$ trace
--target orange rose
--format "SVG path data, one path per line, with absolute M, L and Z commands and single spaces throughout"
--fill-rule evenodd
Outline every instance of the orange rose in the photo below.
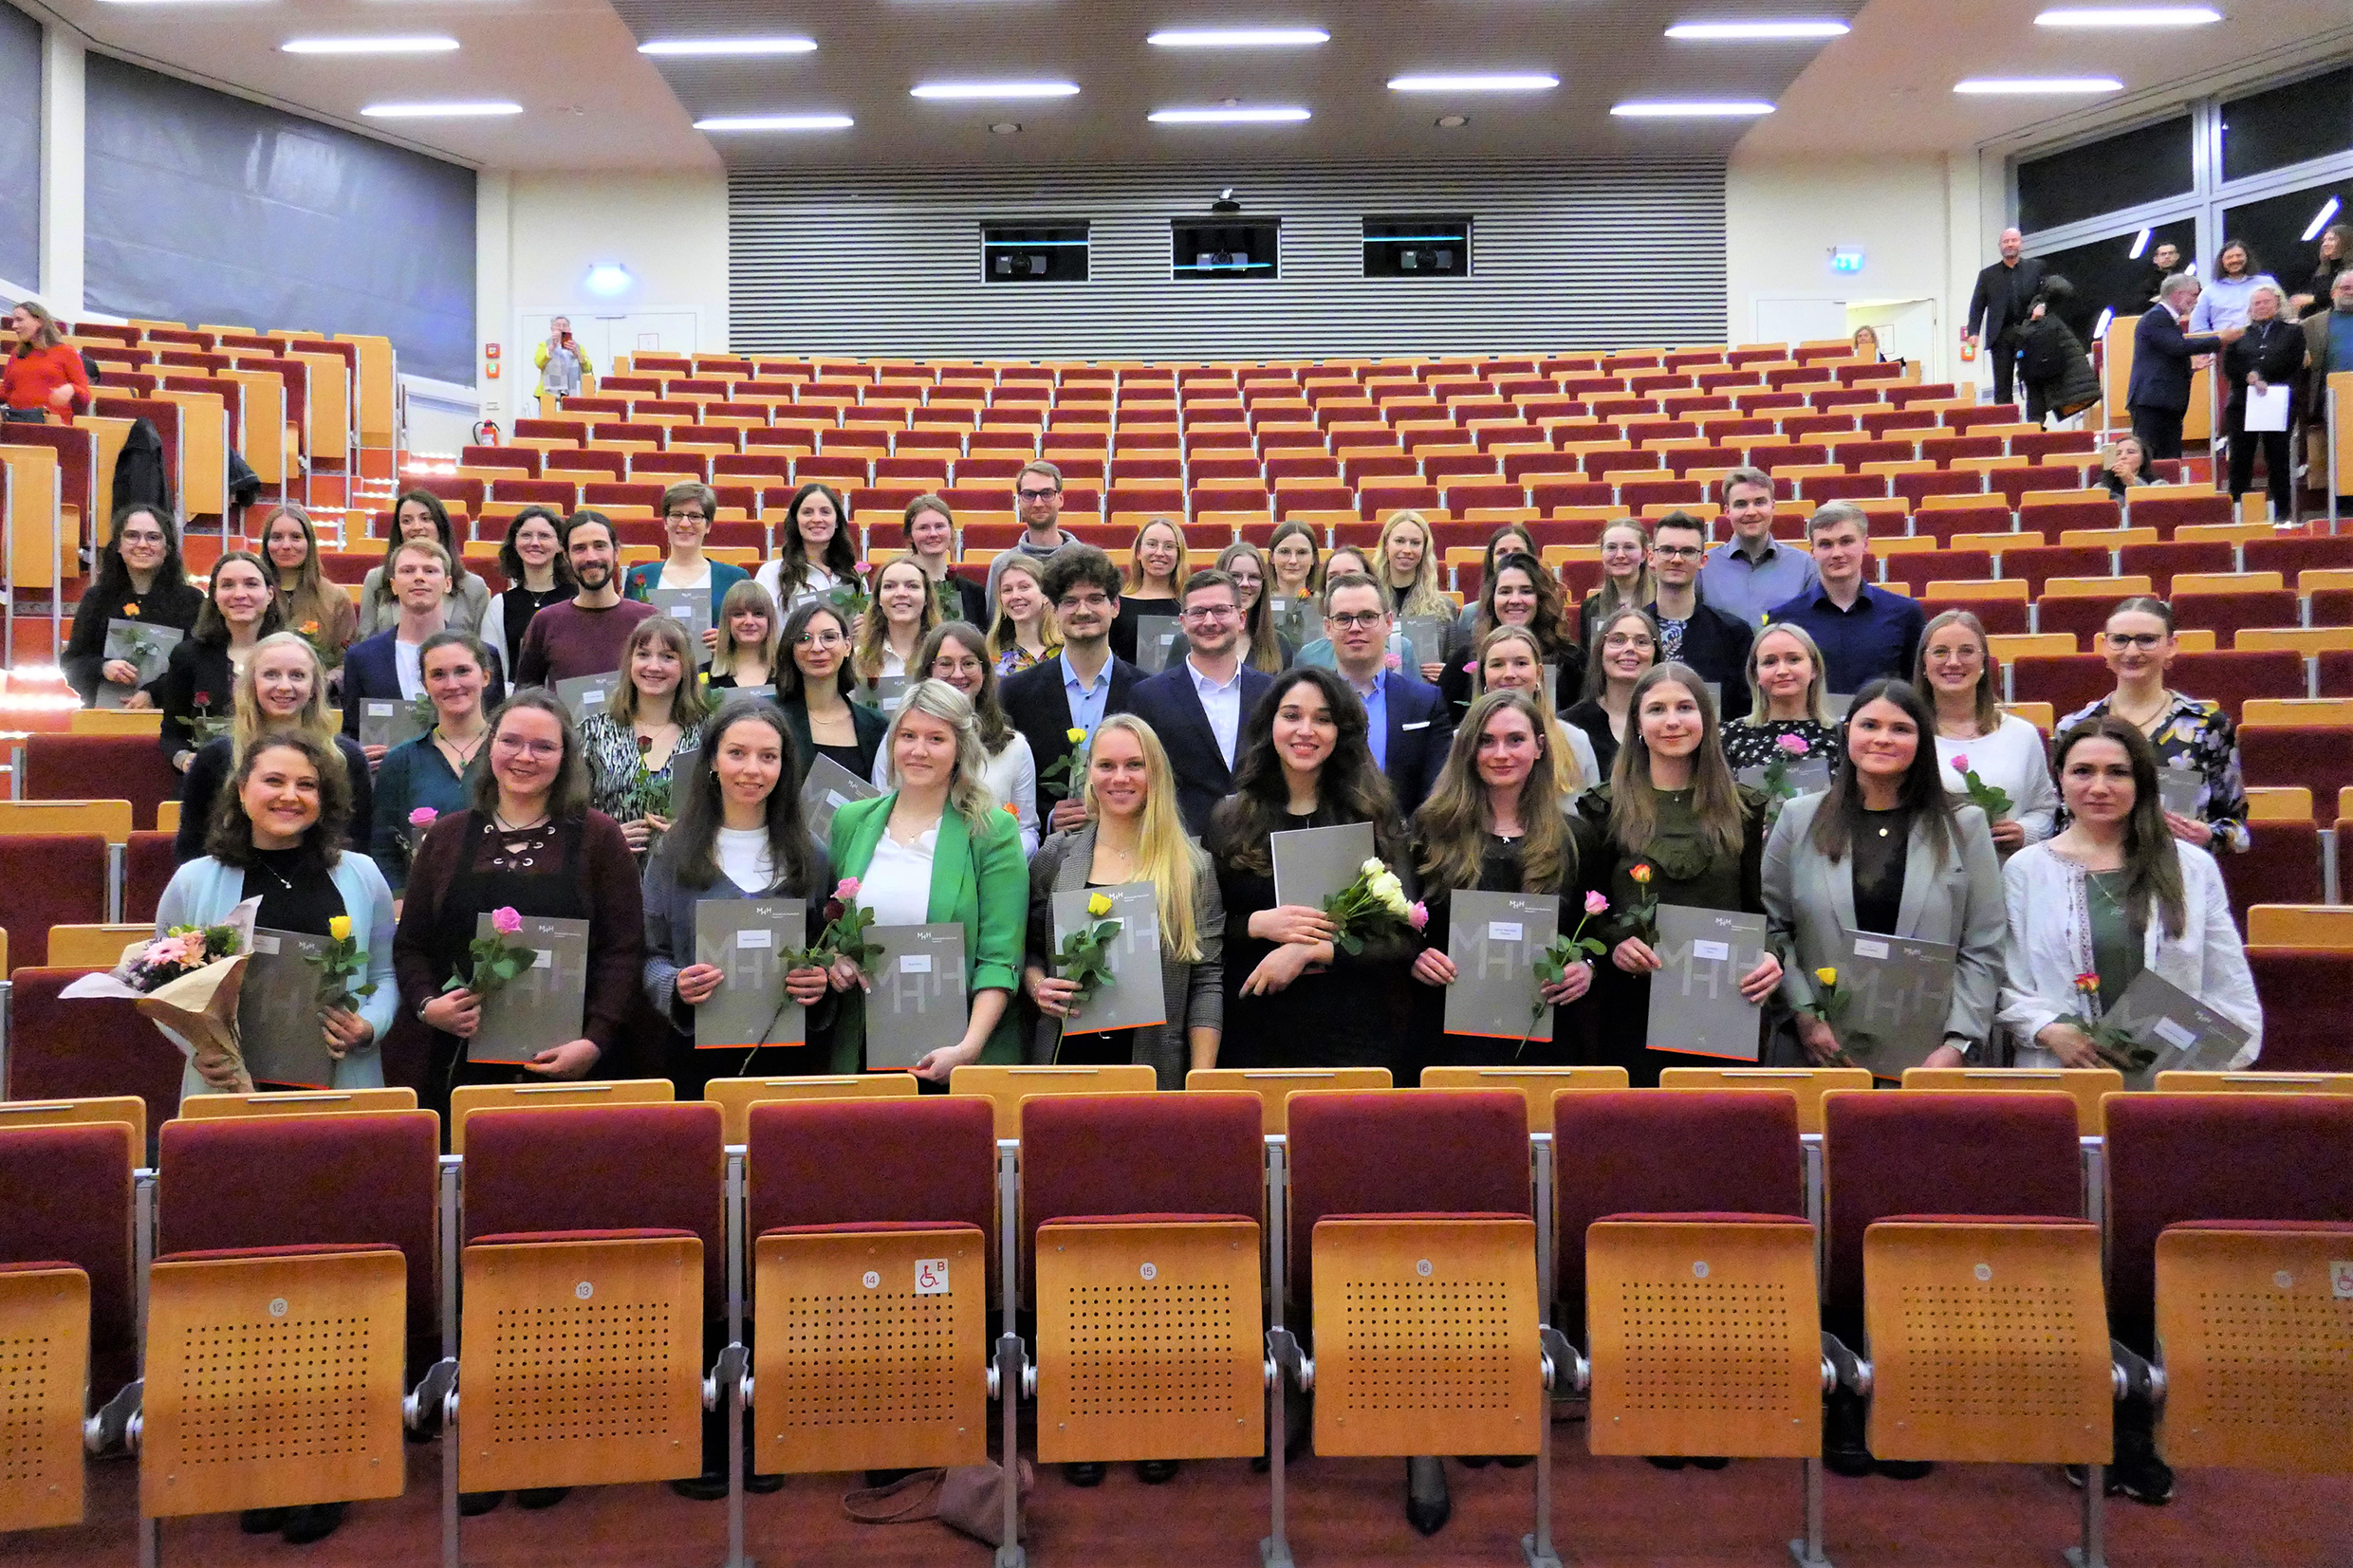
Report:
M 1647 886 L 1653 878 L 1653 869 L 1645 863 L 1639 863 L 1630 869 L 1628 876 L 1638 884 Z

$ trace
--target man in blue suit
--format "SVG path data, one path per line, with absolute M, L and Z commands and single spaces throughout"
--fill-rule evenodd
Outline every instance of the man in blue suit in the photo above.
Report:
M 1434 789 L 1452 744 L 1454 722 L 1439 689 L 1385 666 L 1392 618 L 1386 596 L 1371 577 L 1345 572 L 1329 580 L 1325 586 L 1324 630 L 1332 644 L 1337 671 L 1365 705 L 1369 722 L 1368 740 L 1375 761 L 1390 782 L 1400 813 L 1409 819 Z
M 422 693 L 421 645 L 426 638 L 445 629 L 451 561 L 437 541 L 424 540 L 403 543 L 390 561 L 391 581 L 400 608 L 396 623 L 348 649 L 341 672 L 342 729 L 356 743 L 365 699 L 398 699 Z M 491 681 L 484 694 L 484 711 L 489 711 L 504 699 L 504 689 L 493 662 L 485 664 Z M 380 762 L 385 747 L 363 747 L 371 767 Z
M 1182 628 L 1190 652 L 1179 663 L 1137 684 L 1130 696 L 1131 711 L 1152 727 L 1167 753 L 1176 783 L 1178 805 L 1189 832 L 1197 838 L 1205 832 L 1216 805 L 1233 791 L 1233 776 L 1242 729 L 1252 710 L 1275 683 L 1275 677 L 1241 663 L 1241 625 L 1237 584 L 1222 570 L 1195 572 L 1185 584 L 1181 601 Z
M 2180 272 L 2162 281 L 2158 300 L 2137 323 L 2126 403 L 2134 432 L 2148 460 L 2177 459 L 2181 454 L 2182 426 L 2191 401 L 2195 356 L 2214 354 L 2243 334 L 2243 327 L 2233 325 L 2210 336 L 2188 337 L 2183 328 L 2202 289 L 2197 277 Z

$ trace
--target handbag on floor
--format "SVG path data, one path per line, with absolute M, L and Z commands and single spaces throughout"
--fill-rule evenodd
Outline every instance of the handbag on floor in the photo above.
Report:
M 852 1491 L 843 1500 L 844 1514 L 859 1522 L 891 1524 L 936 1520 L 968 1536 L 993 1546 L 1002 1546 L 1006 1470 L 992 1462 L 981 1465 L 917 1470 L 887 1485 Z M 1024 1459 L 1019 1466 L 1019 1502 L 1016 1514 L 1018 1534 L 1027 1537 L 1026 1504 L 1035 1484 L 1031 1464 Z

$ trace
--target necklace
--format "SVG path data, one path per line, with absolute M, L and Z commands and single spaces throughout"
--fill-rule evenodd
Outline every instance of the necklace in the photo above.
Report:
M 493 810 L 493 826 L 503 837 L 515 838 L 544 827 L 548 820 L 545 810 L 530 820 L 520 823 L 509 823 L 500 812 Z
M 436 726 L 435 732 L 437 744 L 443 747 L 457 759 L 459 772 L 463 770 L 479 751 L 488 734 L 487 727 L 477 731 L 472 747 L 461 749 L 456 740 L 448 734 L 447 730 Z
M 294 891 L 294 884 L 266 860 L 256 858 L 255 864 L 266 872 L 287 891 L 290 892 Z
M 2170 709 L 2171 692 L 2160 689 L 2155 705 L 2144 715 L 2129 710 L 2121 696 L 2111 703 L 2111 712 L 2139 729 L 2145 730 Z

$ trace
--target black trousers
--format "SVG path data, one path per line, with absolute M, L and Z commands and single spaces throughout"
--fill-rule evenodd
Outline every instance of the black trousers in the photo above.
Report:
M 2181 455 L 2182 431 L 2186 410 L 2154 408 L 2146 405 L 2132 405 L 2129 410 L 2133 433 L 2141 445 L 2147 460 L 2178 459 Z
M 2008 331 L 1992 341 L 1988 347 L 1992 360 L 1994 403 L 2008 403 L 2015 400 L 2019 343 Z
M 2291 431 L 2249 433 L 2244 426 L 2244 405 L 2233 401 L 2226 410 L 2226 428 L 2229 443 L 2229 492 L 2233 502 L 2252 487 L 2253 464 L 2260 450 L 2266 468 L 2266 487 L 2275 520 L 2286 520 L 2292 510 L 2293 443 Z

